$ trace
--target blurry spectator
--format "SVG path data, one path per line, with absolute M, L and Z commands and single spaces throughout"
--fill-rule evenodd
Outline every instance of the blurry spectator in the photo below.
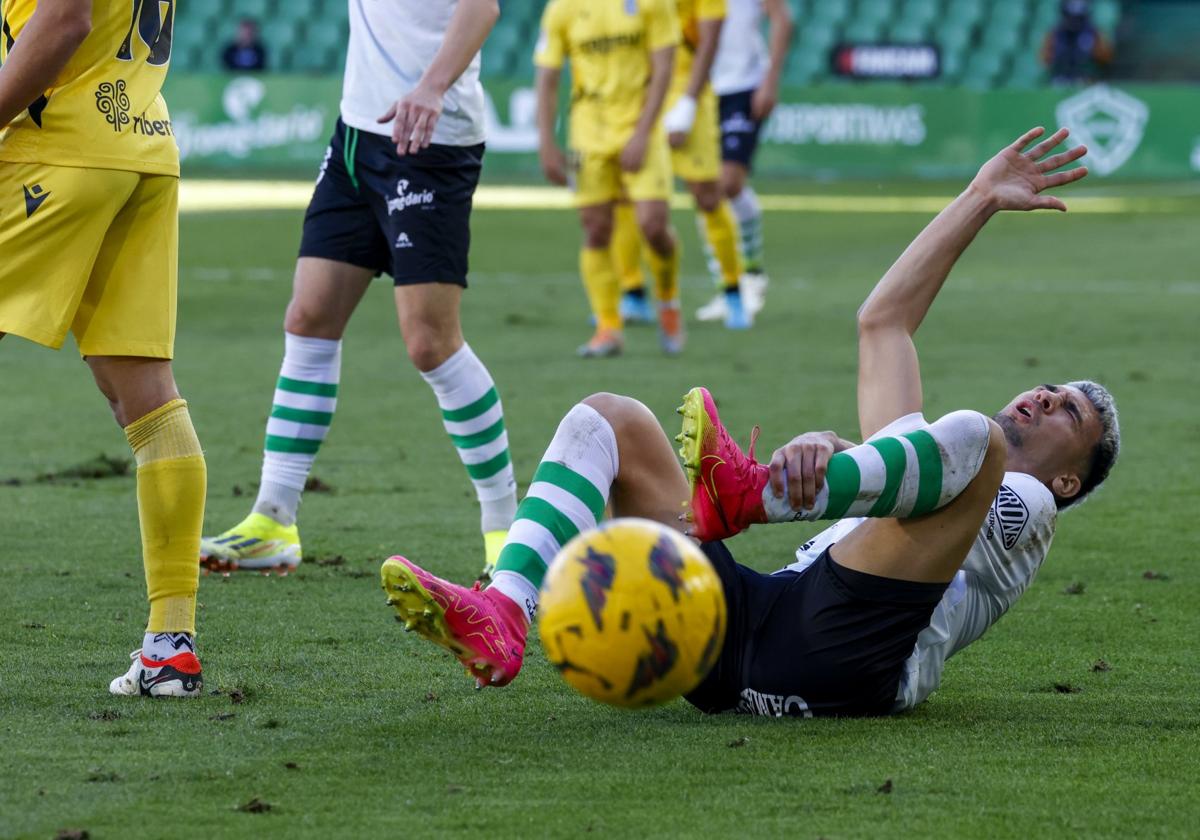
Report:
M 1100 66 L 1109 62 L 1112 55 L 1112 47 L 1091 21 L 1090 0 L 1063 0 L 1059 22 L 1045 37 L 1042 50 L 1042 61 L 1049 67 L 1052 81 L 1056 83 L 1071 83 L 1092 80 L 1098 76 Z
M 231 71 L 242 72 L 261 71 L 266 68 L 266 50 L 259 37 L 259 25 L 255 19 L 246 18 L 240 21 L 235 38 L 225 49 L 222 57 L 225 68 Z

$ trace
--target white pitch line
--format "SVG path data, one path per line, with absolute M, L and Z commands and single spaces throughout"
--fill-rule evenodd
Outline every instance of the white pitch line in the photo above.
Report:
M 298 210 L 307 207 L 314 185 L 305 181 L 186 180 L 181 182 L 180 207 L 182 213 L 203 213 L 268 210 Z M 892 196 L 797 194 L 759 194 L 763 210 L 776 212 L 894 214 L 903 213 L 926 214 L 938 213 L 954 196 Z M 485 186 L 479 186 L 474 199 L 474 208 L 486 210 L 568 210 L 573 207 L 570 192 L 560 188 L 543 186 Z M 1197 202 L 1162 196 L 1129 197 L 1074 196 L 1063 194 L 1072 212 L 1091 214 L 1115 214 L 1197 212 Z M 672 198 L 672 206 L 678 209 L 690 208 L 693 204 L 689 195 L 676 193 Z

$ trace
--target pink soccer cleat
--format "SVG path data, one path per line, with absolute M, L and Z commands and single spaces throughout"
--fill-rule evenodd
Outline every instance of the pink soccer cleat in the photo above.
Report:
M 499 592 L 481 589 L 478 582 L 471 588 L 459 586 L 432 575 L 404 557 L 396 556 L 386 559 L 381 568 L 382 587 L 388 596 L 387 603 L 395 609 L 398 621 L 430 641 L 450 651 L 465 667 L 469 676 L 475 679 L 477 688 L 487 685 L 502 686 L 512 681 L 520 671 L 528 628 L 522 608 Z
M 691 489 L 689 520 L 692 524 L 688 534 L 702 541 L 722 540 L 734 536 L 754 524 L 767 522 L 761 495 L 769 480 L 769 468 L 755 461 L 753 454 L 759 431 L 757 427 L 753 430 L 748 454 L 743 452 L 721 424 L 715 403 L 707 388 L 697 387 L 688 392 L 678 412 L 683 416 L 682 433 L 675 439 L 681 444 L 680 451 Z

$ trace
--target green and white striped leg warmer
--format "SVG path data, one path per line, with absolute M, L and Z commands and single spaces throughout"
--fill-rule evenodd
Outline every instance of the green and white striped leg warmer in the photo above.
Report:
M 730 203 L 739 226 L 741 247 L 745 272 L 760 274 L 763 270 L 763 251 L 762 210 L 757 195 L 751 186 L 747 184 L 737 196 L 732 199 Z
M 443 417 L 443 423 L 474 486 L 481 510 L 481 531 L 485 533 L 507 530 L 516 511 L 516 486 L 500 398 L 488 370 L 468 346 L 464 345 L 434 370 L 420 373 L 434 391 Z
M 602 517 L 619 465 L 616 437 L 608 421 L 589 405 L 577 404 L 563 418 L 535 474 L 526 496 L 521 502 L 496 566 L 491 586 L 524 607 L 531 621 L 538 602 L 538 593 L 549 564 L 563 545 L 580 532 L 594 527 Z
M 316 455 L 328 432 L 336 406 L 341 360 L 341 341 L 299 336 L 285 332 L 285 353 L 267 426 L 260 489 L 253 509 L 287 526 L 295 521 L 302 493 Z
M 946 505 L 960 494 L 979 471 L 987 451 L 989 439 L 989 420 L 975 411 L 956 411 L 916 431 L 893 437 L 880 437 L 834 455 L 829 463 L 824 484 L 812 510 L 792 510 L 787 496 L 776 498 L 769 484 L 763 490 L 764 507 L 770 522 L 829 519 L 853 517 L 904 518 L 921 516 Z

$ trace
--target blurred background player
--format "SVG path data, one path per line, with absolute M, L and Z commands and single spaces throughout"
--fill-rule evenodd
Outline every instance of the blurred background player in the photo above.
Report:
M 673 173 L 685 181 L 693 197 L 698 216 L 698 227 L 726 305 L 725 324 L 731 329 L 745 329 L 752 325 L 752 317 L 743 307 L 739 284 L 742 271 L 734 216 L 720 189 L 720 143 L 717 101 L 709 80 L 726 10 L 725 0 L 676 0 L 676 9 L 682 33 L 663 122 L 672 151 L 671 157 Z M 627 311 L 636 316 L 636 301 L 646 296 L 633 285 L 638 275 L 627 269 L 636 263 L 629 216 L 618 215 L 617 243 L 622 252 L 617 261 L 626 287 L 623 291 Z
M 467 283 L 470 213 L 484 150 L 484 97 L 479 81 L 479 50 L 499 15 L 497 0 L 392 0 L 351 4 L 350 35 L 340 114 L 305 220 L 292 297 L 285 316 L 285 353 L 268 424 L 259 495 L 249 516 L 231 529 L 202 542 L 202 563 L 219 570 L 294 568 L 302 558 L 296 520 L 301 494 L 336 407 L 343 331 L 375 275 L 391 273 L 400 328 L 409 358 L 435 393 L 447 431 L 472 481 L 480 506 L 487 567 L 493 562 L 516 510 L 515 484 L 501 404 L 491 375 L 463 338 L 459 315 L 462 293 Z
M 206 489 L 206 464 L 185 403 L 180 397 L 171 370 L 176 316 L 179 156 L 161 89 L 169 67 L 173 24 L 171 4 L 129 4 L 126 0 L 4 0 L 0 76 L 0 194 L 5 201 L 0 218 L 0 330 L 57 349 L 71 330 L 98 386 L 124 430 L 137 464 L 137 496 L 150 614 L 142 644 L 126 674 L 110 682 L 112 694 L 189 697 L 200 695 L 203 680 L 194 642 L 198 569 L 196 564 Z
M 580 271 L 596 323 L 595 335 L 577 351 L 584 357 L 613 356 L 623 349 L 622 321 L 619 309 L 620 289 L 610 245 L 613 235 L 615 202 L 630 201 L 632 218 L 647 245 L 646 253 L 659 302 L 660 336 L 664 351 L 674 354 L 682 350 L 683 336 L 678 287 L 679 256 L 675 235 L 670 225 L 668 201 L 671 189 L 670 151 L 659 117 L 668 89 L 680 30 L 671 0 L 551 0 L 544 11 L 540 36 L 536 51 L 539 149 L 542 169 L 550 183 L 572 186 L 585 238 L 580 257 Z M 571 61 L 572 91 L 569 122 L 570 174 L 567 158 L 554 137 L 561 67 Z
M 750 317 L 756 315 L 764 304 L 767 282 L 763 261 L 762 211 L 755 191 L 747 182 L 757 147 L 760 129 L 778 102 L 780 81 L 794 29 L 792 13 L 786 0 L 727 0 L 727 12 L 712 70 L 712 86 L 719 99 L 722 168 L 721 191 L 730 203 L 739 228 L 743 270 L 740 284 L 742 300 Z M 727 315 L 726 294 L 718 293 L 710 302 L 698 310 L 697 317 L 703 321 L 724 319 Z M 764 12 L 769 24 L 769 46 L 762 33 L 762 19 Z

